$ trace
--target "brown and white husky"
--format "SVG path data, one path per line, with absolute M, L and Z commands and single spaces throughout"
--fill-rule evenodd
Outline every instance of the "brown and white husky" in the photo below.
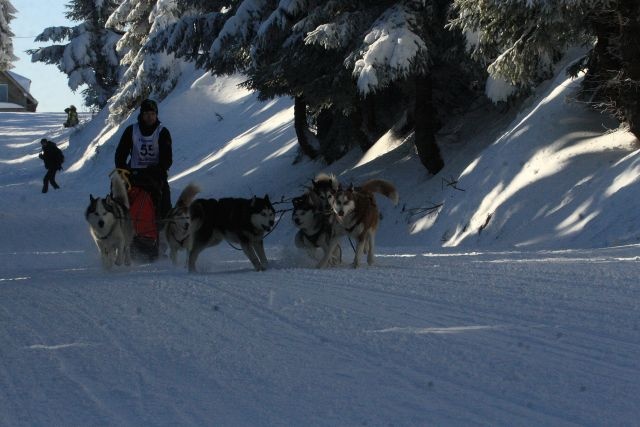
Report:
M 399 196 L 393 184 L 385 180 L 377 179 L 372 179 L 355 188 L 351 186 L 346 189 L 339 188 L 332 199 L 332 206 L 337 219 L 335 226 L 336 230 L 323 259 L 318 263 L 318 268 L 323 268 L 328 264 L 331 255 L 341 236 L 346 234 L 357 240 L 355 255 L 352 266 L 358 268 L 360 258 L 366 250 L 367 254 L 367 261 L 369 265 L 373 264 L 374 258 L 375 235 L 379 221 L 379 213 L 373 193 L 378 193 L 390 199 L 394 204 L 398 204 Z

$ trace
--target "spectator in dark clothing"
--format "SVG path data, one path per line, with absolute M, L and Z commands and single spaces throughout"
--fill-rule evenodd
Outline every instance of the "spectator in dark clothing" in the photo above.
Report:
M 64 156 L 62 152 L 53 141 L 49 141 L 43 138 L 41 141 L 42 151 L 38 157 L 44 161 L 44 165 L 47 170 L 47 172 L 44 177 L 43 182 L 42 193 L 47 193 L 49 184 L 50 182 L 54 189 L 58 189 L 59 186 L 55 180 L 56 171 L 62 170 L 62 165 L 64 161 Z
M 169 130 L 161 124 L 158 118 L 158 108 L 155 101 L 146 98 L 141 105 L 137 123 L 128 126 L 124 131 L 115 153 L 115 167 L 121 169 L 127 169 L 131 171 L 130 179 L 132 185 L 141 187 L 149 192 L 154 202 L 157 220 L 163 219 L 171 208 L 171 201 L 170 188 L 168 182 L 168 170 L 172 164 L 172 142 Z
M 64 127 L 71 127 L 76 126 L 79 122 L 78 116 L 75 105 L 71 105 L 71 106 L 67 108 L 64 110 L 67 114 L 67 118 L 64 124 L 63 123 Z

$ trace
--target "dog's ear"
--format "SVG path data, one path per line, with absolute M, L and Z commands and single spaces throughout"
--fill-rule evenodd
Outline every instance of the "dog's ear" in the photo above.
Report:
M 90 202 L 92 203 L 96 201 L 94 200 L 98 200 L 91 195 L 93 194 L 90 194 Z
M 264 199 L 265 202 L 270 203 L 269 197 L 268 194 L 265 194 Z
M 339 186 L 339 182 L 335 176 L 333 175 L 331 175 L 331 185 L 332 189 L 334 192 L 337 191 L 337 190 Z
M 320 199 L 317 193 L 313 192 L 308 192 L 307 195 L 307 199 L 309 204 L 313 206 L 321 204 L 320 201 Z

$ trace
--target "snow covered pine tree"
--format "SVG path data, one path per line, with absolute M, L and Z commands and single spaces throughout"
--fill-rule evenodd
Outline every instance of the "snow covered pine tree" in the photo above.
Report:
M 105 29 L 105 21 L 117 3 L 115 0 L 71 0 L 68 6 L 70 10 L 65 14 L 68 19 L 81 23 L 74 27 L 48 27 L 34 41 L 43 42 L 57 42 L 68 40 L 66 45 L 57 44 L 27 51 L 32 55 L 32 61 L 58 65 L 58 69 L 68 75 L 68 85 L 74 91 L 85 83 L 88 87 L 82 91 L 85 106 L 99 109 L 105 106 L 108 99 L 112 96 L 118 85 L 120 74 L 120 59 L 115 50 L 115 45 L 120 36 L 114 31 Z
M 18 11 L 13 6 L 9 0 L 0 0 L 0 70 L 4 71 L 12 68 L 12 63 L 18 59 L 13 52 L 13 45 L 12 38 L 14 35 L 10 28 L 10 21 L 14 18 L 14 14 Z

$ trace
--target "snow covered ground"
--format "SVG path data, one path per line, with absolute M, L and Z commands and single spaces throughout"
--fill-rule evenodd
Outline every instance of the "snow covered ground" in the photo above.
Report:
M 174 200 L 190 180 L 201 184 L 204 197 L 269 195 L 276 200 L 297 195 L 320 169 L 336 173 L 345 182 L 381 177 L 396 183 L 401 196 L 399 207 L 379 198 L 382 215 L 376 266 L 353 270 L 347 266 L 353 254 L 346 241 L 344 266 L 316 271 L 311 260 L 291 246 L 294 232 L 288 212 L 266 242 L 271 269 L 257 274 L 242 254 L 225 244 L 206 250 L 199 258 L 200 274 L 190 274 L 166 260 L 103 272 L 83 216 L 90 194 L 105 195 L 120 128 L 107 128 L 103 114 L 73 130 L 63 129 L 63 114 L 0 113 L 0 425 L 637 425 L 640 414 L 640 223 L 637 190 L 639 156 L 632 137 L 623 131 L 604 132 L 610 121 L 567 101 L 574 84 L 559 78 L 540 93 L 518 117 L 496 117 L 482 111 L 464 121 L 453 137 L 441 141 L 447 167 L 436 177 L 427 176 L 407 142 L 388 135 L 364 155 L 354 152 L 328 169 L 310 161 L 291 166 L 296 153 L 291 101 L 261 102 L 233 85 L 237 80 L 194 75 L 160 105 L 160 117 L 174 136 L 174 164 L 171 170 Z M 65 150 L 65 171 L 58 176 L 61 190 L 39 193 L 45 170 L 37 156 L 41 136 L 55 140 Z M 443 206 L 432 215 L 421 211 L 442 202 Z

